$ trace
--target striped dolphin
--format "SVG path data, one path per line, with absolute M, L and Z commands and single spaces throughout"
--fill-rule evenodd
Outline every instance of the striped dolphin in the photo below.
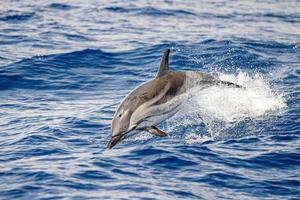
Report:
M 181 103 L 188 98 L 187 91 L 196 86 L 200 86 L 207 87 L 220 84 L 236 87 L 242 87 L 233 83 L 218 80 L 209 74 L 195 71 L 173 71 L 169 69 L 169 56 L 170 50 L 166 49 L 163 54 L 160 64 L 158 72 L 155 78 L 141 85 L 136 88 L 126 96 L 119 106 L 112 120 L 111 131 L 111 138 L 106 148 L 112 148 L 120 141 L 133 135 L 134 130 L 141 131 L 147 131 L 153 135 L 163 137 L 168 135 L 164 132 L 155 126 L 176 113 Z

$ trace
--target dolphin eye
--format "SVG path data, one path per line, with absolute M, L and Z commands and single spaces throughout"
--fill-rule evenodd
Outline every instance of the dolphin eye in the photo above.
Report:
M 118 117 L 121 117 L 122 115 L 123 114 L 119 114 Z

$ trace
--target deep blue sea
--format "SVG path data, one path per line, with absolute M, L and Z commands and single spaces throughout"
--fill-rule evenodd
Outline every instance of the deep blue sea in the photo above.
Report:
M 132 1 L 120 0 L 65 0 L 61 1 L 47 0 L 1 0 L 0 8 L 0 199 L 169 199 L 300 199 L 300 1 L 263 1 L 203 0 L 199 1 L 143 0 Z M 162 52 L 170 47 L 170 68 L 174 70 L 190 70 L 207 72 L 218 78 L 242 85 L 245 89 L 215 86 L 204 89 L 196 88 L 191 91 L 191 98 L 182 105 L 179 112 L 158 126 L 170 134 L 162 139 L 143 132 L 121 142 L 111 150 L 105 149 L 111 134 L 111 120 L 121 100 L 138 85 L 155 77 Z

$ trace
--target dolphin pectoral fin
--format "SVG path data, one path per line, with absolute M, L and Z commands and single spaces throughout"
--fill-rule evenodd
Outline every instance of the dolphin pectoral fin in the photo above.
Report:
M 154 126 L 150 126 L 152 127 L 148 127 L 147 130 L 147 131 L 153 135 L 160 137 L 164 137 L 168 135 L 166 132 L 162 131 Z

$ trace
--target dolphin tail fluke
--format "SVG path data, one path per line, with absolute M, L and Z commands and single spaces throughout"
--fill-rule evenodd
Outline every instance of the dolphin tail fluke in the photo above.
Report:
M 160 137 L 164 137 L 168 135 L 168 134 L 163 131 L 162 131 L 154 126 L 150 126 L 152 127 L 149 127 L 148 126 L 147 131 L 153 135 Z

